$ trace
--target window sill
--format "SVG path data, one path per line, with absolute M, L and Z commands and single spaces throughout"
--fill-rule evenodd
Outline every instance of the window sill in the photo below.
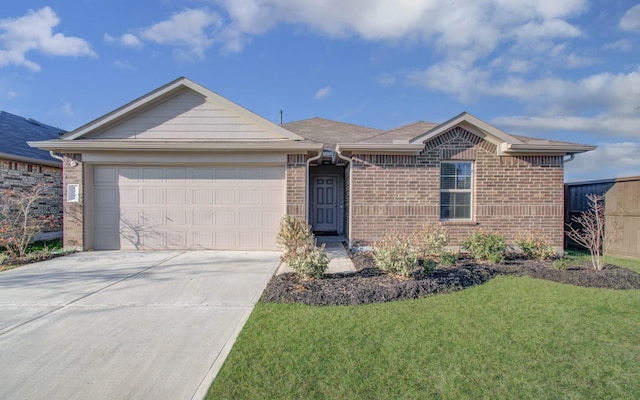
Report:
M 444 225 L 468 226 L 475 226 L 479 225 L 479 223 L 475 221 L 471 220 L 440 220 L 440 223 Z

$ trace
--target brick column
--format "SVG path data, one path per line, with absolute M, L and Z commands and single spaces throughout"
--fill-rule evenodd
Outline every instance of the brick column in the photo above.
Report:
M 307 176 L 306 165 L 307 156 L 302 154 L 289 154 L 286 169 L 286 213 L 302 220 L 306 220 L 307 216 L 306 209 L 306 180 Z
M 80 154 L 64 154 L 63 173 L 63 244 L 66 249 L 84 250 L 84 164 L 82 163 Z M 79 202 L 68 202 L 67 195 L 67 188 L 69 184 L 79 184 Z

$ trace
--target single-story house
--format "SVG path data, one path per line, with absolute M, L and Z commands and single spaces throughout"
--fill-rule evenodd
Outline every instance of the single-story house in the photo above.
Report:
M 25 118 L 0 110 L 0 191 L 12 190 L 21 191 L 27 191 L 39 184 L 46 185 L 53 197 L 37 205 L 36 215 L 51 215 L 62 218 L 62 164 L 61 160 L 53 158 L 48 151 L 30 147 L 26 141 L 45 141 L 59 138 L 65 131 L 29 118 Z M 59 234 L 40 236 L 44 238 L 51 236 L 59 236 L 60 225 L 52 229 Z
M 461 243 L 470 233 L 480 230 L 501 232 L 511 243 L 521 230 L 542 231 L 559 250 L 563 245 L 563 158 L 595 149 L 591 146 L 511 135 L 465 112 L 441 124 L 419 122 L 386 131 L 317 118 L 277 125 L 185 78 L 179 78 L 57 139 L 35 142 L 30 145 L 64 154 L 65 246 L 80 249 L 277 249 L 276 234 L 281 217 L 286 213 L 306 220 L 317 234 L 344 235 L 351 247 L 369 246 L 389 230 L 411 231 L 425 223 L 438 222 L 448 225 L 453 246 Z

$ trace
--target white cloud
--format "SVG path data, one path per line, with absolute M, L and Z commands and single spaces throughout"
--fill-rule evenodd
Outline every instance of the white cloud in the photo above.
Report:
M 8 93 L 7 91 L 7 97 L 12 98 L 16 97 L 18 96 L 17 92 L 13 91 L 9 91 Z
M 112 65 L 117 68 L 120 69 L 132 71 L 136 71 L 138 69 L 126 61 L 114 61 Z
M 606 49 L 611 49 L 624 52 L 632 50 L 633 46 L 633 42 L 631 40 L 627 39 L 622 39 L 611 43 L 607 44 L 603 47 Z
M 69 116 L 73 116 L 74 114 L 73 109 L 70 103 L 67 102 L 62 106 L 62 110 L 65 115 Z
M 634 32 L 640 32 L 640 4 L 638 4 L 628 10 L 619 22 L 619 28 L 625 31 Z
M 640 143 L 634 142 L 619 142 L 615 143 L 599 143 L 597 149 L 583 154 L 576 155 L 576 159 L 565 165 L 565 173 L 567 181 L 589 180 L 631 176 L 635 176 L 640 175 L 640 157 L 637 156 L 640 152 Z
M 31 10 L 24 16 L 16 18 L 8 18 L 0 20 L 0 63 L 0 67 L 10 65 L 24 66 L 33 71 L 38 71 L 42 68 L 36 63 L 27 59 L 26 54 L 31 51 L 36 51 L 44 54 L 56 56 L 70 56 L 74 57 L 85 56 L 96 56 L 89 43 L 83 39 L 77 37 L 67 36 L 60 33 L 53 33 L 53 28 L 60 24 L 60 19 L 49 6 L 36 11 Z
M 569 116 L 505 116 L 492 119 L 492 123 L 499 126 L 504 129 L 526 134 L 536 134 L 543 132 L 576 131 L 576 132 L 607 135 L 614 136 L 634 138 L 640 138 L 640 117 L 608 115 L 600 115 L 593 117 Z
M 182 58 L 191 58 L 204 59 L 206 50 L 211 47 L 215 40 L 215 36 L 222 24 L 222 20 L 217 13 L 198 9 L 187 9 L 187 10 L 174 14 L 167 20 L 155 24 L 141 31 L 140 36 L 145 39 L 160 44 L 174 46 L 176 47 L 176 54 Z
M 115 43 L 124 47 L 135 49 L 139 49 L 143 48 L 143 43 L 139 40 L 137 36 L 129 33 L 124 34 L 118 37 L 114 37 L 105 32 L 103 37 L 106 43 Z
M 331 92 L 331 87 L 329 86 L 327 86 L 320 89 L 315 93 L 314 98 L 314 99 L 319 100 L 326 98 Z
M 281 23 L 303 26 L 315 33 L 334 38 L 355 36 L 368 40 L 422 40 L 435 43 L 443 53 L 472 60 L 495 49 L 499 43 L 518 37 L 522 40 L 536 40 L 563 37 L 574 37 L 581 34 L 580 30 L 565 20 L 584 11 L 587 5 L 586 0 L 545 0 L 523 4 L 518 0 L 460 0 L 453 8 L 448 0 L 399 0 L 395 1 L 381 0 L 318 0 L 302 2 L 298 0 L 217 0 L 228 12 L 231 27 L 237 36 L 261 34 Z

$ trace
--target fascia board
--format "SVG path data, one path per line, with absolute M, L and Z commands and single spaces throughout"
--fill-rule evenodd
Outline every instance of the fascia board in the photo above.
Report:
M 249 152 L 272 151 L 322 151 L 322 144 L 291 141 L 282 141 L 251 143 L 243 142 L 191 142 L 149 141 L 129 140 L 125 141 L 111 140 L 65 140 L 55 139 L 47 141 L 26 142 L 32 147 L 61 152 L 78 151 L 196 151 L 206 151 L 211 152 L 224 151 Z
M 414 154 L 418 153 L 424 149 L 424 145 L 420 143 L 413 144 L 409 143 L 398 144 L 378 143 L 346 143 L 336 145 L 336 152 L 340 153 L 347 152 L 353 153 L 358 152 L 377 154 Z
M 552 153 L 559 154 L 577 154 L 595 150 L 598 146 L 561 144 L 506 144 L 500 148 L 502 154 L 547 154 Z

